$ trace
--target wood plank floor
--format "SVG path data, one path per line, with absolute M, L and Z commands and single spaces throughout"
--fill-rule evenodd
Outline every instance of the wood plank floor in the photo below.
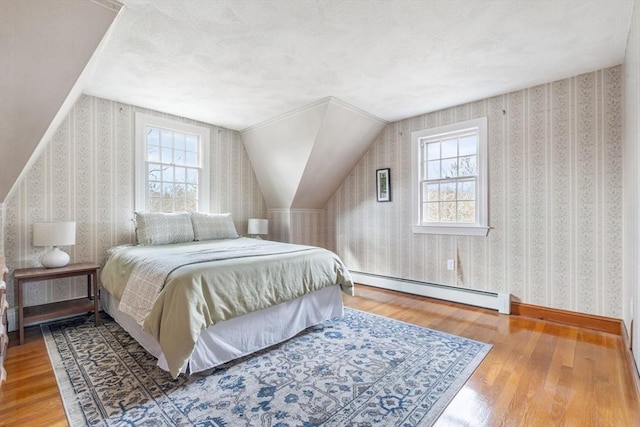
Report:
M 492 344 L 493 349 L 439 419 L 438 426 L 640 426 L 640 402 L 634 384 L 631 370 L 627 364 L 622 340 L 619 336 L 522 317 L 501 315 L 489 310 L 479 309 L 358 285 L 356 297 L 344 297 L 347 306 Z M 10 345 L 6 365 L 8 379 L 0 391 L 0 426 L 63 426 L 67 423 L 45 346 L 38 327 L 27 329 L 26 340 L 23 346 Z

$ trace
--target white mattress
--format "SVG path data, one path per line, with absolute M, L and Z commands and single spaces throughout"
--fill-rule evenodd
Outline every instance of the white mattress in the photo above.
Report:
M 333 317 L 343 316 L 343 304 L 340 286 L 336 285 L 321 289 L 294 300 L 212 325 L 202 333 L 186 365 L 182 368 L 181 372 L 200 372 L 273 345 L 288 339 L 305 329 Z M 100 295 L 102 308 L 109 314 L 150 353 L 158 359 L 158 367 L 168 371 L 166 360 L 158 342 L 153 336 L 143 331 L 133 318 L 117 309 L 119 301 L 102 288 Z

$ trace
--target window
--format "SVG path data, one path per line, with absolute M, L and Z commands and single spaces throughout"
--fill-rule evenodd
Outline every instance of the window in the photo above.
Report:
M 412 196 L 413 202 L 412 229 L 414 233 L 487 236 L 488 230 L 487 148 L 487 117 L 419 131 L 412 132 Z
M 208 166 L 209 132 L 207 128 L 182 123 L 141 113 L 136 113 L 136 204 L 136 210 L 156 212 L 193 211 L 199 210 L 207 212 L 209 208 L 209 171 Z

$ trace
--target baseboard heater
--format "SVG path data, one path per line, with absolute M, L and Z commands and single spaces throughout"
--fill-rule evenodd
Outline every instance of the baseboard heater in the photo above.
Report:
M 350 271 L 352 278 L 356 283 L 428 297 L 453 302 L 479 307 L 496 310 L 500 313 L 505 314 L 510 314 L 510 295 L 507 293 L 497 293 L 443 285 L 378 275 L 354 271 Z

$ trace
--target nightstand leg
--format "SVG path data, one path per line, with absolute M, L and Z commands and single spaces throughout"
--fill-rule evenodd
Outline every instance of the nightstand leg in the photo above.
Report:
M 94 313 L 94 321 L 96 327 L 100 324 L 99 315 L 99 301 L 98 294 L 99 296 L 97 274 L 95 270 L 90 276 L 91 280 L 91 284 L 93 289 Z
M 24 342 L 24 323 L 23 304 L 22 285 L 20 281 L 21 280 L 17 280 L 16 287 L 17 287 L 18 305 L 18 309 L 19 315 L 18 319 L 19 339 L 19 343 L 21 346 Z

